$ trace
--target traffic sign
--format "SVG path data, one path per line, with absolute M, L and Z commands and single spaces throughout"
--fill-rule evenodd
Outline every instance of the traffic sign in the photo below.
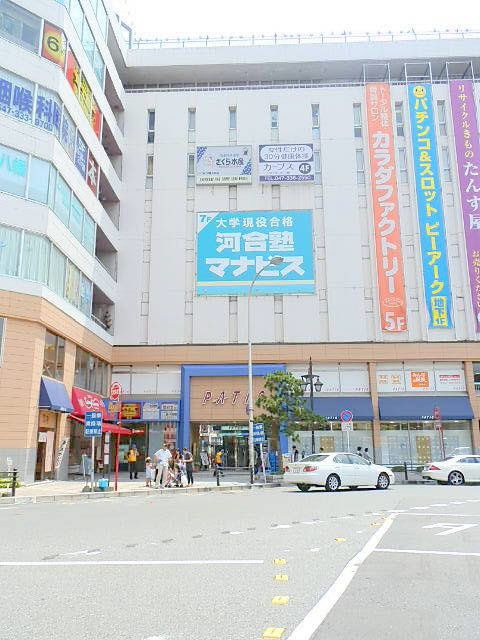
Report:
M 84 437 L 94 437 L 102 435 L 102 414 L 103 413 L 99 412 L 90 411 L 85 413 L 84 432 Z
M 340 417 L 341 422 L 352 422 L 353 420 L 353 412 L 350 410 L 346 409 L 341 412 Z
M 110 388 L 110 393 L 109 397 L 112 402 L 116 402 L 119 400 L 122 393 L 123 392 L 122 387 L 120 383 L 113 381 Z
M 261 444 L 265 442 L 265 438 L 264 427 L 263 423 L 255 423 L 253 426 L 253 440 L 254 444 Z
M 350 421 L 346 422 L 342 422 L 341 425 L 341 430 L 345 432 L 346 431 L 353 431 L 353 421 Z

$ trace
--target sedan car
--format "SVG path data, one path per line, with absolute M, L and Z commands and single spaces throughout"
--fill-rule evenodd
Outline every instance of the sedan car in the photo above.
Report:
M 326 454 L 314 454 L 306 457 L 298 462 L 290 463 L 285 467 L 284 482 L 296 485 L 303 492 L 307 491 L 313 486 L 324 487 L 328 491 L 336 491 L 342 486 L 353 488 L 361 486 L 373 486 L 379 489 L 386 489 L 395 482 L 394 474 L 390 469 L 372 463 L 359 455 L 345 452 L 335 452 Z
M 432 462 L 423 469 L 422 474 L 423 478 L 435 480 L 440 484 L 460 485 L 471 482 L 480 482 L 480 455 L 458 455 L 454 456 L 450 456 L 443 460 L 438 462 Z

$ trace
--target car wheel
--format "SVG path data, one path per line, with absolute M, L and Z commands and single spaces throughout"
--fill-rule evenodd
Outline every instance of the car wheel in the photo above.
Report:
M 448 483 L 451 485 L 460 486 L 458 485 L 462 485 L 466 482 L 465 481 L 463 474 L 460 472 L 455 470 L 450 473 L 448 477 Z
M 325 488 L 327 491 L 332 492 L 337 491 L 340 486 L 340 479 L 337 475 L 333 474 L 332 474 L 327 477 Z
M 378 478 L 376 488 L 379 489 L 384 490 L 388 489 L 388 488 L 390 484 L 390 479 L 387 473 L 380 473 L 379 477 Z
M 297 484 L 298 489 L 303 492 L 308 492 L 311 487 L 311 485 L 305 484 Z

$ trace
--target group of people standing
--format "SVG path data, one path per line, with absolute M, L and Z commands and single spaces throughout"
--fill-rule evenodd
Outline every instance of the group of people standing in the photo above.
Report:
M 162 445 L 154 454 L 153 459 L 150 457 L 145 458 L 145 469 L 146 487 L 152 487 L 152 482 L 156 488 L 191 486 L 194 484 L 193 465 L 193 457 L 191 452 L 185 448 L 181 451 L 176 450 L 170 451 L 166 445 Z M 130 476 L 130 479 L 138 479 L 138 450 L 134 444 L 128 452 L 127 458 Z

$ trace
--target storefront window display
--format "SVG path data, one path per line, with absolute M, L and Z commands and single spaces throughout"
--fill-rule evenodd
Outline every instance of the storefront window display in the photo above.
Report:
M 432 461 L 442 459 L 442 448 L 441 443 L 442 431 L 435 429 L 433 421 L 420 421 L 416 422 L 381 422 L 381 439 L 382 463 L 389 465 L 401 465 L 405 462 L 410 465 L 417 466 L 422 466 Z M 443 443 L 446 456 L 466 453 L 470 453 L 472 449 L 471 432 L 469 421 L 446 421 L 442 423 L 443 433 Z
M 353 431 L 349 432 L 348 437 L 346 432 L 341 431 L 341 426 L 339 422 L 328 422 L 326 429 L 319 429 L 314 431 L 315 445 L 315 452 L 319 452 L 322 448 L 324 452 L 345 451 L 349 450 L 352 452 L 356 451 L 357 447 L 368 448 L 370 452 L 373 452 L 372 430 L 372 422 L 354 422 Z M 289 452 L 293 446 L 295 444 L 301 455 L 308 455 L 312 453 L 312 439 L 310 430 L 296 431 L 294 438 L 289 438 Z

